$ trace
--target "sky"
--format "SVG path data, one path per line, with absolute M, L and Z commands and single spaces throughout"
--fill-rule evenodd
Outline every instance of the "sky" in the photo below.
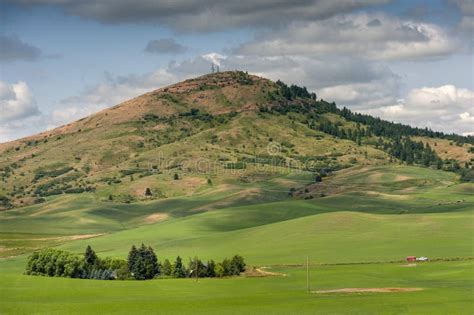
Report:
M 212 63 L 219 64 L 221 71 L 238 69 L 275 80 L 280 79 L 288 84 L 304 85 L 323 99 L 359 112 L 368 113 L 388 120 L 450 133 L 474 135 L 474 0 L 414 0 L 410 1 L 370 0 L 258 0 L 221 1 L 215 0 L 0 0 L 0 143 L 30 135 L 68 123 L 151 90 L 210 72 Z

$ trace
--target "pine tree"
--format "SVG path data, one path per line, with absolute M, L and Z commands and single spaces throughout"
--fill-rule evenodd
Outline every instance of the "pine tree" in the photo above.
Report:
M 161 267 L 161 274 L 165 276 L 171 276 L 172 270 L 172 266 L 169 260 L 167 259 L 165 259 Z
M 186 270 L 184 266 L 183 267 L 182 259 L 178 256 L 174 264 L 172 272 L 173 277 L 178 278 L 185 278 L 186 276 Z
M 133 274 L 134 273 L 135 265 L 138 255 L 137 249 L 134 244 L 133 246 L 132 244 L 131 250 L 129 251 L 127 263 L 128 263 L 128 268 L 129 272 Z
M 97 262 L 98 258 L 95 252 L 91 247 L 92 246 L 88 245 L 85 252 L 84 256 L 84 260 L 87 265 L 92 266 Z
M 214 277 L 216 276 L 215 269 L 216 264 L 215 264 L 214 260 L 211 260 L 207 262 L 206 269 L 206 277 Z

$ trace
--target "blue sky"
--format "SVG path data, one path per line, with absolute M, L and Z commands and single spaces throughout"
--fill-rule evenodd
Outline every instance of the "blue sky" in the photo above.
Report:
M 9 0 L 1 3 L 0 56 L 0 142 L 11 140 L 58 126 L 161 86 L 209 72 L 211 60 L 220 64 L 223 70 L 241 69 L 260 75 L 306 86 L 323 98 L 354 109 L 392 120 L 443 131 L 470 134 L 474 132 L 473 34 L 474 4 L 470 1 L 447 0 L 431 1 L 361 0 L 355 6 L 351 0 L 304 0 L 288 3 L 275 0 L 227 2 L 213 0 L 137 1 L 97 1 Z

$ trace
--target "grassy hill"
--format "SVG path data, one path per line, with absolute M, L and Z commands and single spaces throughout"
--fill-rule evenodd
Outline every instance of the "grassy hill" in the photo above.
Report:
M 337 109 L 334 104 L 319 100 L 303 88 L 277 83 L 241 72 L 224 72 L 196 78 L 148 93 L 62 127 L 33 136 L 0 145 L 1 205 L 4 209 L 40 203 L 50 196 L 88 192 L 93 192 L 96 198 L 127 203 L 151 199 L 162 199 L 199 193 L 209 189 L 210 183 L 223 189 L 229 180 L 253 181 L 299 170 L 312 174 L 328 172 L 357 165 L 376 165 L 397 164 L 405 160 L 412 165 L 418 163 L 453 171 L 468 172 L 474 155 L 471 148 L 474 140 L 470 137 L 442 134 L 376 120 Z M 429 143 L 431 149 L 417 147 L 416 143 Z M 144 196 L 148 187 L 152 195 Z M 418 142 L 407 143 L 410 137 Z M 407 137 L 400 142 L 397 137 Z

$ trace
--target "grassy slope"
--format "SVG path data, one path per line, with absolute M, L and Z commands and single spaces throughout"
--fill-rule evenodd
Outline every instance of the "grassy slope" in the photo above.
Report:
M 324 187 L 312 187 L 315 192 L 336 187 L 351 187 L 342 193 L 323 198 L 316 198 L 310 201 L 288 199 L 289 187 L 301 187 L 309 180 L 305 174 L 290 174 L 273 177 L 246 184 L 235 180 L 229 180 L 221 185 L 213 186 L 202 192 L 186 198 L 180 197 L 134 204 L 121 204 L 99 201 L 92 195 L 85 194 L 54 197 L 48 203 L 0 213 L 0 219 L 2 256 L 8 256 L 30 251 L 40 246 L 60 244 L 69 239 L 62 238 L 94 233 L 113 233 L 125 231 L 121 234 L 113 234 L 104 238 L 108 240 L 118 237 L 126 237 L 137 240 L 160 242 L 165 233 L 153 236 L 154 226 L 145 226 L 136 230 L 123 231 L 145 224 L 150 215 L 165 214 L 170 221 L 159 223 L 160 228 L 170 225 L 170 233 L 167 238 L 179 237 L 173 231 L 178 230 L 191 231 L 194 236 L 202 229 L 207 233 L 224 232 L 248 228 L 256 228 L 263 225 L 331 211 L 356 211 L 383 214 L 392 214 L 431 213 L 472 209 L 471 184 L 455 185 L 455 178 L 454 174 L 413 167 L 360 167 L 342 171 L 323 182 Z M 195 214 L 218 209 L 220 211 L 199 215 Z M 141 235 L 142 231 L 147 235 L 146 239 Z M 172 218 L 183 218 L 177 221 Z M 101 237 L 97 242 L 103 242 Z M 221 227 L 215 230 L 216 225 Z
M 353 185 L 359 185 L 357 191 L 346 191 L 338 195 L 310 200 L 285 200 L 260 202 L 239 206 L 241 199 L 229 199 L 216 210 L 194 214 L 193 210 L 212 200 L 221 201 L 233 190 L 208 193 L 194 196 L 108 208 L 111 204 L 96 203 L 92 197 L 58 197 L 51 204 L 61 203 L 70 212 L 42 204 L 45 208 L 19 209 L 9 213 L 10 219 L 1 220 L 2 230 L 23 227 L 27 216 L 47 209 L 52 211 L 35 216 L 30 227 L 30 233 L 46 232 L 40 220 L 45 215 L 44 223 L 56 219 L 57 225 L 48 227 L 60 234 L 73 227 L 78 216 L 92 217 L 106 229 L 113 229 L 112 218 L 121 218 L 126 230 L 88 240 L 69 242 L 61 247 L 82 253 L 86 244 L 91 244 L 100 254 L 124 257 L 130 245 L 144 242 L 153 246 L 161 259 L 181 255 L 186 259 L 197 254 L 201 257 L 219 259 L 237 252 L 245 256 L 251 265 L 302 263 L 309 254 L 313 263 L 329 263 L 397 260 L 412 254 L 433 257 L 473 257 L 472 230 L 474 201 L 472 184 L 457 184 L 453 174 L 412 167 L 375 167 L 370 169 L 357 168 L 342 171 L 326 182 L 342 183 L 352 180 Z M 289 275 L 284 277 L 219 279 L 203 280 L 196 284 L 193 280 L 160 280 L 143 282 L 127 281 L 95 281 L 21 276 L 26 256 L 0 261 L 0 313 L 8 313 L 128 313 L 134 310 L 143 313 L 190 313 L 289 313 L 334 314 L 345 313 L 468 314 L 472 306 L 471 292 L 474 266 L 471 261 L 430 263 L 411 268 L 393 264 L 312 266 L 311 277 L 314 289 L 329 289 L 345 287 L 423 287 L 425 291 L 406 293 L 330 295 L 314 295 L 305 292 L 305 274 L 303 269 L 283 267 L 273 269 Z M 169 211 L 171 217 L 166 221 L 134 228 L 135 220 L 155 211 Z M 276 181 L 263 181 L 258 183 L 262 189 L 278 190 L 282 182 L 292 179 L 293 175 Z M 85 231 L 84 226 L 75 231 Z M 136 217 L 129 214 L 135 210 Z M 409 210 L 400 214 L 400 209 Z
M 108 236 L 84 241 L 79 241 L 63 247 L 80 253 L 89 243 L 97 250 L 105 255 L 125 257 L 128 249 L 121 244 L 137 244 L 144 242 L 153 246 L 161 257 L 172 258 L 178 255 L 186 257 L 221 258 L 237 253 L 242 254 L 252 265 L 271 264 L 290 264 L 301 263 L 308 254 L 316 261 L 323 263 L 380 261 L 400 260 L 409 255 L 426 255 L 430 257 L 473 257 L 472 246 L 466 239 L 473 227 L 472 220 L 472 212 L 464 212 L 449 214 L 399 215 L 378 215 L 344 212 L 337 212 L 308 216 L 276 223 L 241 229 L 247 224 L 258 224 L 258 220 L 267 222 L 276 219 L 286 211 L 292 215 L 304 215 L 306 211 L 317 212 L 319 207 L 304 208 L 303 204 L 289 204 L 269 205 L 266 209 L 261 207 L 255 212 L 249 209 L 235 209 L 210 213 L 133 229 Z

